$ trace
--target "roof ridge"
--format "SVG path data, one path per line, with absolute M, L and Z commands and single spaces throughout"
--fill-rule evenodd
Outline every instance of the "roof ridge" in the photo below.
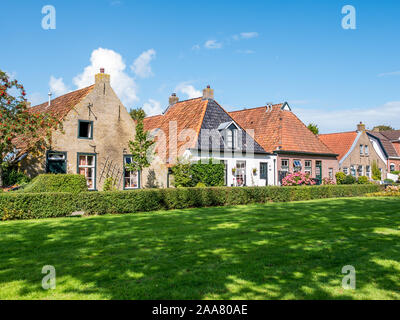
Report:
M 351 133 L 357 133 L 357 131 L 353 131 L 355 130 L 351 131 L 339 132 L 332 133 L 322 134 L 317 135 L 320 136 L 322 136 L 338 134 Z
M 258 106 L 260 107 L 255 107 L 242 109 L 240 110 L 231 111 L 228 113 L 241 112 L 251 110 L 259 109 L 261 108 L 265 108 L 268 106 Z M 282 103 L 274 104 L 273 103 L 272 107 L 282 105 L 285 103 L 283 101 Z
M 95 86 L 95 84 L 92 84 L 92 85 L 82 88 L 72 91 L 57 97 L 51 100 L 50 99 L 50 103 L 56 100 L 64 97 L 68 95 L 76 93 L 82 91 L 90 89 L 93 89 Z M 43 105 L 44 104 L 48 103 L 47 101 L 42 103 L 41 103 L 31 107 L 30 109 L 38 107 Z

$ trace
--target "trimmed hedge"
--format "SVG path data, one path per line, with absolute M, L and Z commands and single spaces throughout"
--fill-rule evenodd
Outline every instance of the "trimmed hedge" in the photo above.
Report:
M 83 175 L 73 174 L 41 174 L 34 178 L 31 183 L 26 186 L 21 192 L 28 193 L 34 193 L 57 192 L 66 192 L 75 193 L 86 192 L 88 191 L 86 179 Z
M 153 189 L 126 191 L 104 192 L 62 193 L 6 193 L 0 194 L 0 220 L 25 219 L 32 219 L 67 216 L 76 211 L 84 211 L 86 215 L 99 214 L 127 213 L 189 208 L 247 204 L 253 203 L 282 202 L 328 198 L 360 196 L 382 190 L 382 186 L 370 184 L 372 185 L 339 185 L 288 187 L 241 187 L 237 188 L 227 187 L 199 188 Z

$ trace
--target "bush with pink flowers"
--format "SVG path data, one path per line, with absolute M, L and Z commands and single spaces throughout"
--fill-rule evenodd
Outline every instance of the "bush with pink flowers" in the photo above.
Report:
M 282 186 L 292 186 L 311 185 L 315 185 L 316 183 L 310 176 L 307 172 L 307 175 L 306 173 L 296 172 L 297 173 L 290 174 L 285 177 L 282 181 Z
M 334 180 L 329 178 L 323 178 L 322 180 L 322 184 L 325 185 L 334 185 L 336 184 Z

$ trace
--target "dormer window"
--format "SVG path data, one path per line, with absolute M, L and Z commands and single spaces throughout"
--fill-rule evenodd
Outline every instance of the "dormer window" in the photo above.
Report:
M 79 120 L 78 123 L 78 138 L 83 139 L 93 139 L 93 121 Z
M 229 123 L 224 123 L 220 125 L 218 129 L 220 132 L 223 138 L 224 142 L 226 148 L 231 149 L 236 149 L 240 147 L 239 134 L 239 129 L 234 122 L 227 122 Z

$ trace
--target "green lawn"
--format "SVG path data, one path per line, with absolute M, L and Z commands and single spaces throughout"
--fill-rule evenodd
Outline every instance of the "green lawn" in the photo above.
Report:
M 400 299 L 400 202 L 398 198 L 354 198 L 230 207 L 193 209 L 154 213 L 24 221 L 0 222 L 0 299 L 338 299 Z M 357 290 L 343 290 L 341 286 L 342 277 L 341 268 L 346 265 L 353 265 L 357 272 Z M 54 265 L 57 273 L 57 288 L 47 291 L 41 288 L 42 270 L 43 265 Z

